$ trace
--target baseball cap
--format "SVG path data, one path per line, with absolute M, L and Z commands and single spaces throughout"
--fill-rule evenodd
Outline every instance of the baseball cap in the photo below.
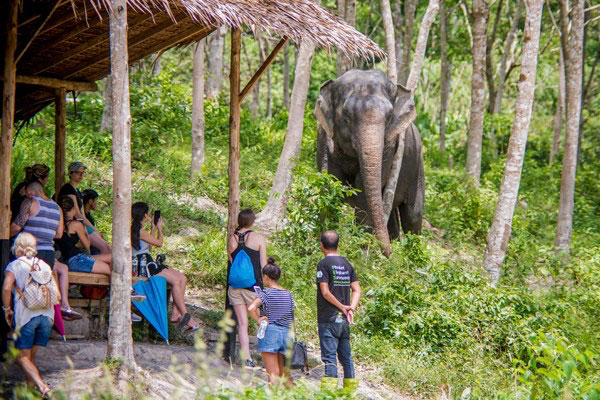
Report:
M 77 161 L 75 162 L 71 162 L 68 167 L 68 171 L 69 173 L 78 171 L 78 170 L 82 168 L 87 169 L 87 165 L 86 167 L 83 163 Z

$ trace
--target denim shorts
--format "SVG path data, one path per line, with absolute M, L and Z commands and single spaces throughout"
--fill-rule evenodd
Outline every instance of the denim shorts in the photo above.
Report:
M 80 253 L 70 258 L 67 262 L 69 271 L 74 272 L 83 272 L 88 273 L 92 272 L 93 267 L 96 260 L 83 253 Z
M 24 349 L 30 349 L 34 346 L 39 346 L 46 347 L 48 342 L 52 327 L 52 321 L 47 316 L 39 315 L 30 320 L 29 322 L 20 328 L 19 335 L 15 343 L 15 348 L 23 350 Z
M 288 336 L 289 328 L 279 325 L 273 323 L 269 323 L 267 327 L 264 338 L 258 340 L 258 352 L 278 353 L 285 354 L 288 348 Z

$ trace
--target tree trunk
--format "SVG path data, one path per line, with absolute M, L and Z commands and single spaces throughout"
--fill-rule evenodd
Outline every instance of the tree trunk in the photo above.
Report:
M 430 0 L 426 11 L 421 23 L 419 31 L 413 64 L 411 68 L 406 86 L 407 89 L 414 93 L 420 76 L 430 29 L 438 10 L 439 5 L 438 0 Z M 392 207 L 403 159 L 404 147 L 404 141 L 406 128 L 401 130 L 398 140 L 398 147 L 395 154 L 388 179 L 383 188 L 383 206 L 384 220 L 386 227 L 392 211 Z
M 474 178 L 477 185 L 479 184 L 481 169 L 482 135 L 483 131 L 483 123 L 485 103 L 485 65 L 487 21 L 489 13 L 488 4 L 486 0 L 473 0 L 473 36 L 472 59 L 473 66 L 471 96 L 470 117 L 468 133 L 466 169 L 468 175 Z
M 66 127 L 66 91 L 63 87 L 59 89 L 56 89 L 55 100 L 55 156 L 55 192 L 57 195 L 65 182 L 66 161 L 65 161 Z
M 157 55 L 157 57 L 154 62 L 153 69 L 152 71 L 153 75 L 159 75 L 161 72 L 161 60 L 160 55 Z
M 224 70 L 223 59 L 225 36 L 227 30 L 227 26 L 221 26 L 210 35 L 208 41 L 208 48 L 207 67 L 208 73 L 206 79 L 206 98 L 210 100 L 216 99 L 219 95 L 221 88 L 223 77 L 223 68 Z
M 508 72 L 507 67 L 507 61 L 509 56 L 512 52 L 511 50 L 516 37 L 516 33 L 521 15 L 522 5 L 522 0 L 517 0 L 517 4 L 510 29 L 505 42 L 504 50 L 499 69 L 499 73 L 498 84 L 492 111 L 495 115 L 500 112 L 506 77 Z
M 271 68 L 268 68 L 266 72 L 267 76 L 267 87 L 266 110 L 266 116 L 271 119 L 272 115 L 272 77 Z M 269 52 L 269 44 L 267 39 L 260 37 L 258 41 L 259 48 L 261 56 L 260 59 L 262 65 L 267 56 Z
M 3 76 L 2 112 L 0 144 L 0 242 L 3 246 L 0 250 L 4 250 L 9 237 L 10 215 L 10 201 L 11 157 L 13 142 L 15 102 L 16 80 L 16 67 L 15 56 L 17 44 L 18 0 L 10 0 L 6 8 L 8 12 L 2 17 L 4 25 L 1 29 L 7 29 L 3 32 L 6 36 L 3 39 L 5 40 L 3 57 L 4 61 Z M 0 275 L 4 276 L 3 269 Z M 5 268 L 2 264 L 0 268 Z
M 493 105 L 495 98 L 495 85 L 492 67 L 493 61 L 493 54 L 492 52 L 496 37 L 497 30 L 501 16 L 501 12 L 503 4 L 503 0 L 499 0 L 497 5 L 494 23 L 493 28 L 491 33 L 487 39 L 486 48 L 486 77 L 488 85 L 489 98 L 489 102 L 488 111 L 491 113 L 494 107 Z
M 527 12 L 524 35 L 521 68 L 521 77 L 518 84 L 518 96 L 515 108 L 515 115 L 508 147 L 503 179 L 500 189 L 493 222 L 487 237 L 487 243 L 484 258 L 484 263 L 493 285 L 497 285 L 511 232 L 512 220 L 518 196 L 521 175 L 534 98 L 537 65 L 543 0 L 527 0 Z
M 567 0 L 561 0 L 561 41 L 565 60 L 566 92 L 566 135 L 564 150 L 558 219 L 555 244 L 560 249 L 568 252 L 571 240 L 577 156 L 582 86 L 582 72 L 584 0 L 572 0 L 571 32 L 569 36 L 568 21 L 568 7 Z
M 338 8 L 338 15 L 347 22 L 351 26 L 356 26 L 356 0 L 337 0 Z M 342 75 L 347 71 L 351 69 L 353 65 L 353 59 L 339 51 L 338 50 L 336 61 L 336 74 L 338 77 Z
M 553 139 L 549 161 L 550 166 L 553 163 L 560 149 L 563 120 L 563 116 L 565 108 L 565 71 L 563 50 L 561 46 L 559 57 L 559 81 L 557 103 L 553 126 Z
M 441 99 L 440 110 L 440 142 L 439 144 L 440 152 L 445 152 L 446 120 L 446 115 L 448 107 L 449 92 L 450 88 L 451 68 L 448 61 L 447 46 L 447 17 L 446 0 L 440 0 L 440 55 L 441 61 L 440 84 Z
M 405 28 L 402 49 L 402 56 L 401 67 L 399 73 L 399 83 L 405 85 L 407 81 L 409 73 L 412 48 L 412 43 L 414 31 L 414 24 L 417 0 L 405 0 L 404 7 L 404 16 Z
M 205 125 L 204 104 L 204 64 L 205 40 L 201 39 L 193 48 L 193 80 L 192 103 L 192 148 L 191 171 L 191 177 L 197 171 L 201 169 L 204 162 L 204 153 L 205 149 L 204 140 Z
M 289 72 L 290 68 L 289 51 L 289 41 L 285 46 L 284 51 L 283 80 L 283 100 L 284 106 L 289 112 L 289 91 L 290 79 Z
M 128 369 L 136 369 L 132 343 L 131 314 L 131 245 L 130 232 L 131 210 L 131 177 L 130 130 L 131 122 L 129 98 L 129 85 L 127 29 L 127 7 L 126 0 L 113 0 L 110 16 L 110 42 L 112 85 L 112 116 L 113 138 L 112 146 L 113 168 L 113 216 L 112 235 L 113 243 L 118 244 L 112 247 L 112 262 L 111 289 L 107 357 L 120 359 Z
M 279 224 L 284 217 L 287 204 L 287 194 L 293 178 L 292 170 L 295 165 L 295 161 L 300 152 L 304 122 L 304 116 L 310 79 L 310 74 L 314 45 L 302 41 L 296 64 L 295 75 L 288 120 L 286 137 L 267 204 L 257 219 L 257 225 L 269 230 L 277 230 Z
M 233 234 L 237 225 L 237 218 L 239 211 L 239 205 L 240 184 L 239 180 L 240 170 L 240 79 L 240 69 L 241 31 L 238 27 L 231 30 L 230 83 L 230 106 L 229 129 L 229 161 L 228 170 L 229 180 L 228 203 L 228 227 L 227 232 L 228 238 Z
M 394 29 L 396 37 L 395 36 L 395 41 L 396 65 L 396 70 L 398 75 L 401 68 L 402 53 L 403 37 L 403 19 L 402 8 L 400 2 L 393 2 L 394 12 Z
M 112 126 L 112 115 L 111 92 L 111 75 L 108 75 L 105 79 L 103 91 L 103 111 L 100 129 L 100 131 L 110 130 Z
M 389 0 L 381 0 L 381 9 L 384 29 L 385 37 L 385 50 L 388 56 L 387 61 L 387 75 L 394 84 L 397 84 L 398 79 L 396 65 L 396 52 L 394 29 L 394 25 L 392 19 L 391 8 Z

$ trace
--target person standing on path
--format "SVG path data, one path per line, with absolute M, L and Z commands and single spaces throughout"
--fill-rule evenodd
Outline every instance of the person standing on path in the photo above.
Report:
M 358 387 L 358 382 L 355 376 L 350 344 L 350 324 L 353 324 L 355 311 L 358 305 L 361 294 L 361 289 L 353 267 L 345 258 L 337 253 L 339 235 L 334 231 L 326 231 L 321 235 L 320 247 L 325 257 L 317 265 L 316 281 L 318 286 L 317 291 L 317 303 L 318 329 L 322 361 L 325 365 L 325 375 L 321 381 L 321 390 L 334 390 L 338 388 L 338 378 L 336 353 L 344 371 L 344 389 L 353 393 Z

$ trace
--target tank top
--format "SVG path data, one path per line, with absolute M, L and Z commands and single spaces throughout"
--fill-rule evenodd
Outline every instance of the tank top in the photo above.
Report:
M 236 232 L 235 234 L 238 239 L 238 245 L 236 249 L 232 252 L 231 257 L 232 261 L 236 256 L 243 248 L 248 255 L 251 261 L 253 266 L 256 283 L 263 290 L 262 271 L 260 261 L 260 250 L 255 250 L 250 248 L 245 245 L 245 241 L 247 237 L 252 231 L 247 231 L 242 233 Z M 229 281 L 229 273 L 231 265 L 231 261 L 228 261 L 227 282 Z M 253 287 L 249 287 L 248 290 L 254 290 Z
M 148 243 L 140 239 L 139 243 L 140 245 L 140 247 L 137 251 L 132 245 L 132 255 L 134 256 L 142 254 L 149 253 L 149 247 Z
M 34 216 L 29 216 L 22 231 L 32 234 L 37 239 L 37 250 L 46 250 L 53 251 L 54 238 L 60 219 L 60 213 L 58 205 L 52 200 L 47 201 L 38 196 L 34 196 L 34 199 L 39 203 L 39 212 Z
M 78 233 L 68 234 L 68 225 L 73 221 L 69 221 L 65 226 L 65 230 L 61 238 L 56 241 L 61 252 L 61 255 L 64 262 L 68 262 L 70 258 L 83 252 L 84 251 L 76 246 L 79 241 Z

